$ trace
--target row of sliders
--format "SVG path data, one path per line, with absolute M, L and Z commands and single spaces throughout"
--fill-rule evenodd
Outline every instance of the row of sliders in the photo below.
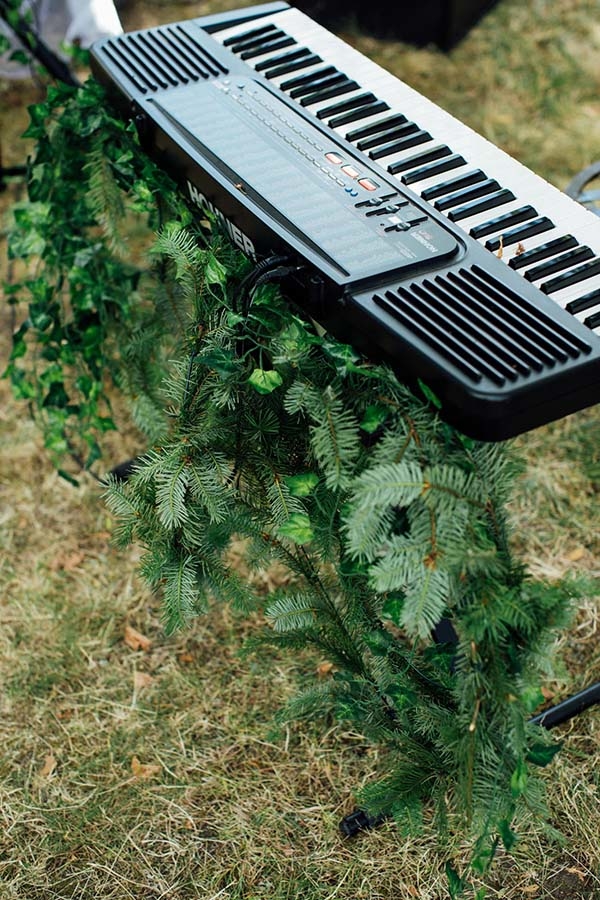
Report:
M 264 18 L 252 28 L 246 23 L 213 35 L 225 47 L 375 163 L 412 190 L 590 328 L 600 334 L 600 219 L 413 89 L 294 8 Z

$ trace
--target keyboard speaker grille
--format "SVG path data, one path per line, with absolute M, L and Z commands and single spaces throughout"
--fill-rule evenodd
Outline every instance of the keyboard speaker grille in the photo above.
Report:
M 124 35 L 107 41 L 100 50 L 114 67 L 119 69 L 141 93 L 146 94 L 173 87 L 200 81 L 226 73 L 227 69 L 196 41 L 192 33 L 177 24 Z
M 576 359 L 592 350 L 590 345 L 522 297 L 513 289 L 477 265 L 377 293 L 373 299 L 433 352 L 461 371 L 474 384 L 486 379 L 499 386 L 514 382 Z

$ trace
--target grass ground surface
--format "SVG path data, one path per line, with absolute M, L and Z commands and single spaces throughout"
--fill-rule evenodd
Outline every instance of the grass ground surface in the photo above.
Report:
M 216 607 L 185 634 L 165 638 L 159 604 L 135 575 L 138 549 L 120 553 L 110 547 L 111 522 L 93 481 L 74 489 L 53 473 L 25 407 L 12 401 L 6 383 L 0 382 L 0 900 L 218 900 L 406 900 L 439 900 L 446 896 L 443 866 L 449 855 L 459 867 L 464 850 L 438 846 L 432 830 L 407 841 L 390 824 L 349 844 L 338 837 L 337 821 L 353 807 L 352 791 L 377 770 L 378 751 L 356 735 L 324 721 L 276 729 L 273 715 L 298 686 L 325 674 L 324 661 L 307 653 L 291 659 L 265 649 L 259 657 L 240 658 L 242 640 L 261 625 Z M 413 49 L 347 32 L 343 35 L 363 51 L 562 188 L 579 169 L 600 157 L 600 29 L 597 0 L 503 0 L 452 54 Z M 571 571 L 600 576 L 598 515 L 600 411 L 597 407 L 520 438 L 519 443 L 528 463 L 513 504 L 515 542 L 533 571 L 553 577 Z M 564 842 L 549 839 L 538 824 L 523 833 L 512 858 L 500 857 L 486 881 L 491 898 L 566 900 L 600 897 L 600 711 L 591 711 L 562 728 L 564 748 L 546 772 L 552 825 L 565 834 Z M 565 660 L 560 678 L 546 683 L 548 697 L 556 700 L 600 677 L 600 605 L 593 597 L 582 604 L 556 652 Z M 0 121 L 5 165 L 20 161 L 25 151 L 15 138 L 26 125 L 25 104 L 36 98 L 36 86 L 1 86 Z M 123 13 L 128 27 L 143 27 L 241 4 L 131 4 Z M 11 314 L 5 305 L 0 312 L 0 367 L 9 352 Z M 112 445 L 112 465 L 136 450 L 136 435 L 127 434 Z M 13 185 L 1 198 L 3 217 L 19 192 Z M 276 573 L 266 573 L 258 588 L 267 592 Z

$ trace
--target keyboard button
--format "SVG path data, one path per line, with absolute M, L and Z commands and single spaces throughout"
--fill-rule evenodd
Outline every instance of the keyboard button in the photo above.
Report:
M 322 62 L 322 58 L 317 55 L 312 54 L 297 59 L 270 69 L 264 73 L 265 77 L 270 80 L 275 78 Z
M 375 100 L 374 94 L 363 93 L 321 109 L 317 113 L 317 118 L 321 120 L 330 118 L 347 111 L 356 107 L 362 106 Z
M 569 267 L 577 263 L 593 258 L 594 254 L 590 248 L 586 247 L 578 247 L 575 249 L 547 260 L 528 270 L 524 273 L 524 277 L 529 281 L 539 280 Z
M 357 149 L 363 151 L 389 144 L 393 141 L 399 140 L 408 135 L 417 132 L 419 129 L 415 123 L 407 121 L 398 127 L 380 132 L 357 142 Z
M 245 61 L 266 53 L 275 51 L 290 46 L 294 45 L 297 43 L 293 38 L 287 37 L 268 43 L 262 44 L 256 48 L 244 51 L 240 55 L 240 59 L 245 60 Z
M 514 195 L 509 189 L 502 189 L 483 198 L 464 205 L 450 211 L 448 217 L 451 221 L 456 222 L 485 211 L 502 205 L 512 200 L 516 200 Z
M 594 329 L 600 326 L 600 311 L 590 316 L 585 319 L 583 324 L 590 328 L 590 329 Z
M 402 114 L 395 114 L 346 133 L 345 139 L 351 142 L 355 142 L 370 135 L 378 133 L 407 122 L 407 117 Z
M 595 275 L 600 274 L 600 259 L 597 258 L 593 260 L 541 284 L 540 289 L 546 294 L 550 294 L 569 286 L 580 282 Z
M 453 169 L 463 167 L 466 163 L 462 155 L 452 154 L 440 160 L 426 165 L 421 166 L 401 176 L 401 182 L 406 185 L 411 185 L 420 181 L 429 180 L 433 177 L 440 175 Z
M 342 73 L 334 72 L 327 75 L 321 75 L 316 78 L 314 72 L 310 77 L 306 76 L 307 80 L 287 92 L 292 99 L 297 99 L 313 92 L 333 86 L 347 80 L 347 76 Z
M 600 287 L 590 292 L 567 303 L 565 309 L 572 314 L 580 313 L 588 310 L 600 305 Z
M 499 236 L 486 241 L 485 248 L 494 252 L 502 246 L 507 246 L 511 244 L 520 242 L 528 238 L 545 232 L 554 228 L 554 223 L 546 217 L 536 217 L 536 210 L 530 206 L 524 206 L 506 215 L 500 216 L 472 228 L 469 233 L 473 237 L 478 239 L 501 230 L 506 227 L 521 222 L 526 223 L 515 228 L 511 228 Z
M 424 189 L 421 194 L 421 197 L 429 202 L 434 199 L 456 190 L 458 190 L 486 179 L 485 173 L 481 169 L 476 169 L 453 178 Z
M 253 29 L 247 32 L 241 34 L 237 34 L 231 37 L 227 38 L 222 42 L 224 47 L 231 47 L 246 40 L 265 35 L 266 33 L 277 31 L 276 26 L 272 24 L 268 24 L 268 25 Z
M 509 266 L 514 269 L 518 269 L 577 246 L 578 242 L 572 235 L 566 235 L 543 244 L 510 259 Z
M 451 151 L 447 146 L 439 145 L 424 151 L 412 155 L 394 164 L 394 174 L 407 171 L 411 169 L 415 168 L 451 155 Z
M 486 179 L 473 185 L 447 195 L 435 201 L 434 206 L 438 211 L 443 211 L 491 193 L 500 189 L 500 186 L 496 180 L 492 179 Z
M 241 54 L 244 51 L 253 49 L 280 38 L 289 36 L 279 29 L 275 29 L 266 34 L 255 37 L 237 41 L 231 48 L 232 52 Z
M 432 140 L 432 138 L 429 132 L 419 130 L 404 138 L 393 143 L 387 144 L 380 148 L 369 152 L 369 157 L 373 160 L 377 160 L 393 154 L 402 152 L 410 148 Z M 393 165 L 389 165 L 388 170 L 391 174 L 394 174 Z
M 345 80 L 337 84 L 327 88 L 324 87 L 320 90 L 305 96 L 300 99 L 300 104 L 304 107 L 312 105 L 342 95 L 358 88 L 356 82 L 349 80 L 344 76 Z
M 294 61 L 311 55 L 309 48 L 299 48 L 289 52 L 264 59 L 256 63 L 255 70 L 259 72 L 273 68 L 279 65 L 284 65 L 285 63 Z
M 335 128 L 340 127 L 370 116 L 389 110 L 388 104 L 380 100 L 379 102 L 367 105 L 331 119 L 328 123 L 330 128 Z

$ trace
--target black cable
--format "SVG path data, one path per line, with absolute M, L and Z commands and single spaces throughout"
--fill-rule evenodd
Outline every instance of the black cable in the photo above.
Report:
M 240 312 L 246 317 L 249 310 L 249 298 L 251 293 L 255 286 L 255 282 L 265 273 L 274 267 L 282 263 L 289 262 L 290 258 L 288 255 L 275 254 L 260 261 L 255 266 L 242 280 L 239 285 L 236 299 L 234 299 L 233 308 L 234 312 Z

